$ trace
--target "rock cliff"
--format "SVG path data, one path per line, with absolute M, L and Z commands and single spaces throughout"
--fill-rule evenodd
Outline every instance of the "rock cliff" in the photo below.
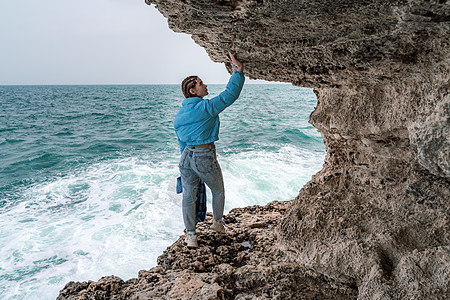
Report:
M 221 249 L 216 237 L 202 239 L 208 244 L 198 249 L 206 256 L 195 265 L 183 264 L 191 253 L 178 241 L 161 256 L 159 266 L 149 271 L 142 271 L 138 279 L 125 283 L 117 278 L 106 278 L 97 283 L 69 284 L 61 292 L 60 299 L 73 299 L 80 294 L 93 299 L 96 286 L 109 286 L 109 297 L 120 299 L 128 288 L 130 298 L 153 297 L 212 299 L 285 299 L 291 297 L 302 299 L 450 299 L 450 82 L 450 5 L 448 1 L 394 0 L 320 0 L 286 1 L 279 0 L 149 1 L 155 4 L 174 31 L 191 34 L 195 42 L 204 47 L 213 61 L 225 62 L 226 50 L 234 51 L 245 64 L 247 77 L 288 82 L 314 88 L 319 102 L 309 121 L 322 133 L 327 151 L 324 166 L 291 202 L 270 204 L 264 207 L 235 210 L 226 218 L 231 227 L 236 220 L 243 220 L 242 229 L 234 228 Z M 258 246 L 241 249 L 245 241 Z M 135 290 L 139 282 L 145 282 L 147 288 Z M 261 219 L 257 222 L 248 219 L 253 214 Z

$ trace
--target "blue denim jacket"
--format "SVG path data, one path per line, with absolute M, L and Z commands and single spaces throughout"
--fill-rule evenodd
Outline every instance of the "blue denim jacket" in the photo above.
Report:
M 239 96 L 245 80 L 243 73 L 239 71 L 235 71 L 232 75 L 224 91 L 217 96 L 209 100 L 198 97 L 185 98 L 182 102 L 182 106 L 175 117 L 174 126 L 181 152 L 182 153 L 186 145 L 198 145 L 210 143 L 218 140 L 220 123 L 218 114 L 232 104 Z

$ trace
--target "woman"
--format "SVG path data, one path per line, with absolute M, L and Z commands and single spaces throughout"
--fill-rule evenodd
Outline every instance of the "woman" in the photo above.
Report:
M 232 104 L 238 98 L 244 83 L 243 64 L 235 58 L 233 54 L 229 53 L 231 62 L 237 69 L 232 75 L 224 92 L 209 100 L 202 98 L 209 94 L 206 86 L 198 76 L 189 76 L 182 81 L 182 91 L 186 99 L 182 101 L 182 106 L 175 117 L 174 126 L 180 147 L 181 155 L 179 166 L 183 190 L 182 210 L 185 227 L 187 233 L 186 240 L 187 246 L 191 248 L 198 247 L 197 236 L 195 232 L 196 222 L 196 202 L 199 183 L 201 179 L 212 190 L 213 222 L 211 229 L 224 234 L 223 213 L 225 196 L 222 172 L 217 160 L 214 142 L 218 140 L 219 128 L 219 113 Z

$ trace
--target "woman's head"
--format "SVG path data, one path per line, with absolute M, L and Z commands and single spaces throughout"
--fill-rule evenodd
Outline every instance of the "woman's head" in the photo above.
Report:
M 185 78 L 182 82 L 181 86 L 183 94 L 186 98 L 195 97 L 199 97 L 203 98 L 204 96 L 208 95 L 207 87 L 203 82 L 198 76 L 190 76 Z

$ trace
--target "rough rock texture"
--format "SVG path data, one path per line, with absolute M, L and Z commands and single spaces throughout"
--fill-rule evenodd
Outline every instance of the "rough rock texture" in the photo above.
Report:
M 450 82 L 450 1 L 390 0 L 344 0 L 266 1 L 262 0 L 178 1 L 153 1 L 175 31 L 189 33 L 196 42 L 205 48 L 213 61 L 225 62 L 226 50 L 234 51 L 245 64 L 245 74 L 252 78 L 290 82 L 296 85 L 314 87 L 319 102 L 309 121 L 322 133 L 327 151 L 324 167 L 301 191 L 278 222 L 273 220 L 276 236 L 259 236 L 273 242 L 273 247 L 262 246 L 265 250 L 242 266 L 220 261 L 209 266 L 202 261 L 198 270 L 168 258 L 170 253 L 165 252 L 158 268 L 185 268 L 185 272 L 164 271 L 162 277 L 192 283 L 199 299 L 210 293 L 228 298 L 244 299 L 246 276 L 252 276 L 254 266 L 265 268 L 263 281 L 254 278 L 247 292 L 255 297 L 269 298 L 293 287 L 298 298 L 311 296 L 310 291 L 326 291 L 324 298 L 352 297 L 356 292 L 358 299 L 450 299 Z M 228 274 L 232 274 L 230 284 L 211 279 L 217 274 Z M 171 284 L 165 295 L 177 295 L 177 289 Z M 227 248 L 228 253 L 239 258 L 240 252 Z M 205 242 L 214 243 L 214 236 L 204 236 Z M 112 277 L 110 290 L 116 286 L 117 279 Z M 218 247 L 207 251 L 205 255 L 217 253 Z M 289 265 L 287 273 L 281 266 L 285 261 Z M 164 288 L 165 284 L 158 284 L 154 291 Z M 241 243 L 237 234 L 232 243 Z
M 265 206 L 255 206 L 233 210 L 225 217 L 228 233 L 224 235 L 216 233 L 209 229 L 212 219 L 209 215 L 206 222 L 199 224 L 199 249 L 187 249 L 183 235 L 158 258 L 158 266 L 146 271 L 140 271 L 138 278 L 125 281 L 113 276 L 103 277 L 98 282 L 68 283 L 57 299 L 79 300 L 84 299 L 280 299 L 356 299 L 357 293 L 356 286 L 343 285 L 305 268 L 289 259 L 285 252 L 279 250 L 275 242 L 275 225 L 285 212 L 290 202 L 273 202 Z

